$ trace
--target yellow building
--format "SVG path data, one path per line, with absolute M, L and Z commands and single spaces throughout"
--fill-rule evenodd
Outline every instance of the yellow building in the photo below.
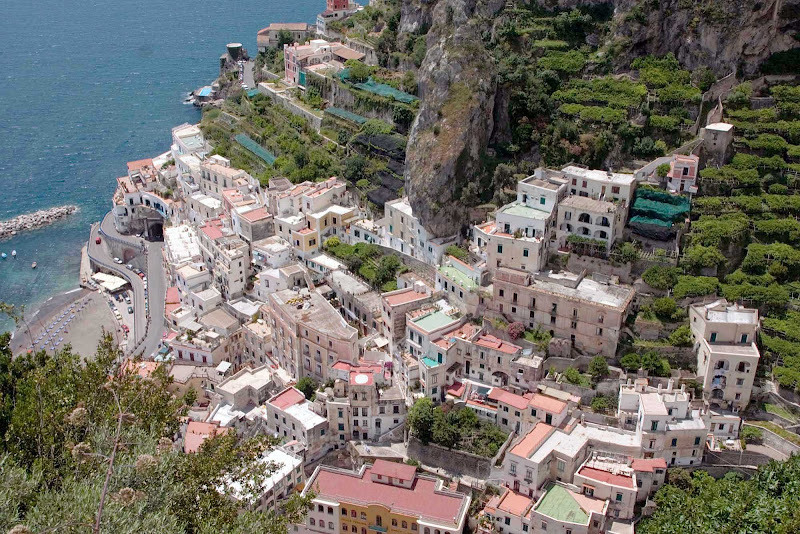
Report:
M 304 524 L 295 526 L 294 531 L 306 533 L 391 534 L 456 534 L 462 532 L 466 522 L 470 500 L 470 496 L 444 488 L 441 480 L 426 476 L 417 476 L 416 467 L 377 459 L 374 465 L 365 465 L 358 471 L 350 471 L 323 465 L 318 466 L 305 488 L 304 493 L 311 491 L 315 494 L 312 507 Z

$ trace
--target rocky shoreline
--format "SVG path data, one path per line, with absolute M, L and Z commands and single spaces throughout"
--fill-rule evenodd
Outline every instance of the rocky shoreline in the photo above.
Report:
M 74 205 L 65 205 L 20 215 L 11 219 L 0 221 L 0 239 L 10 238 L 22 231 L 38 229 L 47 226 L 76 212 L 79 208 Z

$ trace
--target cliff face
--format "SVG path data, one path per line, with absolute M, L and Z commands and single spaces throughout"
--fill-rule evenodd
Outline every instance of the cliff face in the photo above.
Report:
M 427 35 L 427 53 L 418 73 L 421 107 L 412 127 L 408 143 L 405 175 L 407 192 L 411 206 L 427 230 L 438 237 L 458 233 L 468 216 L 459 202 L 462 189 L 477 175 L 481 156 L 486 148 L 493 129 L 492 113 L 496 88 L 494 64 L 481 39 L 482 32 L 488 29 L 488 16 L 500 9 L 504 3 L 498 2 L 493 5 L 477 4 L 476 0 L 438 0 L 431 12 L 431 28 Z M 409 13 L 419 18 L 419 11 L 411 8 L 405 10 L 400 26 L 412 24 Z
M 661 0 L 654 2 L 639 0 L 617 0 L 615 36 L 629 42 L 616 62 L 620 65 L 626 65 L 631 58 L 645 54 L 663 55 L 671 51 L 688 70 L 707 65 L 720 77 L 736 70 L 747 76 L 756 74 L 762 62 L 774 53 L 796 47 L 799 43 L 792 37 L 800 28 L 800 0 L 714 0 L 706 2 L 688 2 L 684 0 Z M 630 16 L 637 9 L 640 15 Z

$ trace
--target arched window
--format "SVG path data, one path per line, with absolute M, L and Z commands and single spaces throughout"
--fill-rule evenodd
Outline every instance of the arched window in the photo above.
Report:
M 333 509 L 330 505 L 328 508 L 328 514 L 333 514 Z
M 406 521 L 402 521 L 401 523 L 401 527 L 404 529 L 405 529 L 409 528 L 407 527 L 407 523 Z
M 355 518 L 357 517 L 357 513 L 356 510 L 351 510 L 351 517 Z
M 595 232 L 595 237 L 603 239 L 607 239 L 608 237 L 608 233 L 602 230 L 597 230 L 599 231 Z
M 314 518 L 311 518 L 310 520 L 310 524 L 311 526 L 315 526 L 316 522 Z
M 588 228 L 584 227 L 579 227 L 578 232 L 581 235 L 587 236 L 590 235 L 590 231 Z
M 425 527 L 424 532 L 424 534 L 430 534 L 430 529 L 429 527 Z
M 382 527 L 382 516 L 378 515 L 376 517 L 376 525 L 380 527 L 381 525 Z
M 610 225 L 610 223 L 607 217 L 603 216 L 602 216 L 596 224 L 600 226 L 609 227 Z
M 323 513 L 324 513 L 324 506 L 322 505 L 318 505 L 318 512 Z
M 590 215 L 586 213 L 581 213 L 579 216 L 579 222 L 592 224 L 592 221 Z
M 342 508 L 341 511 L 341 515 L 346 516 L 347 516 L 347 510 L 346 508 Z

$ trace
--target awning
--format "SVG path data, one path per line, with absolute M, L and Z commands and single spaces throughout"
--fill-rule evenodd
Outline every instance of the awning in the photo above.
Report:
M 222 361 L 216 368 L 217 371 L 222 374 L 226 373 L 230 368 L 231 367 L 231 363 L 227 361 Z

